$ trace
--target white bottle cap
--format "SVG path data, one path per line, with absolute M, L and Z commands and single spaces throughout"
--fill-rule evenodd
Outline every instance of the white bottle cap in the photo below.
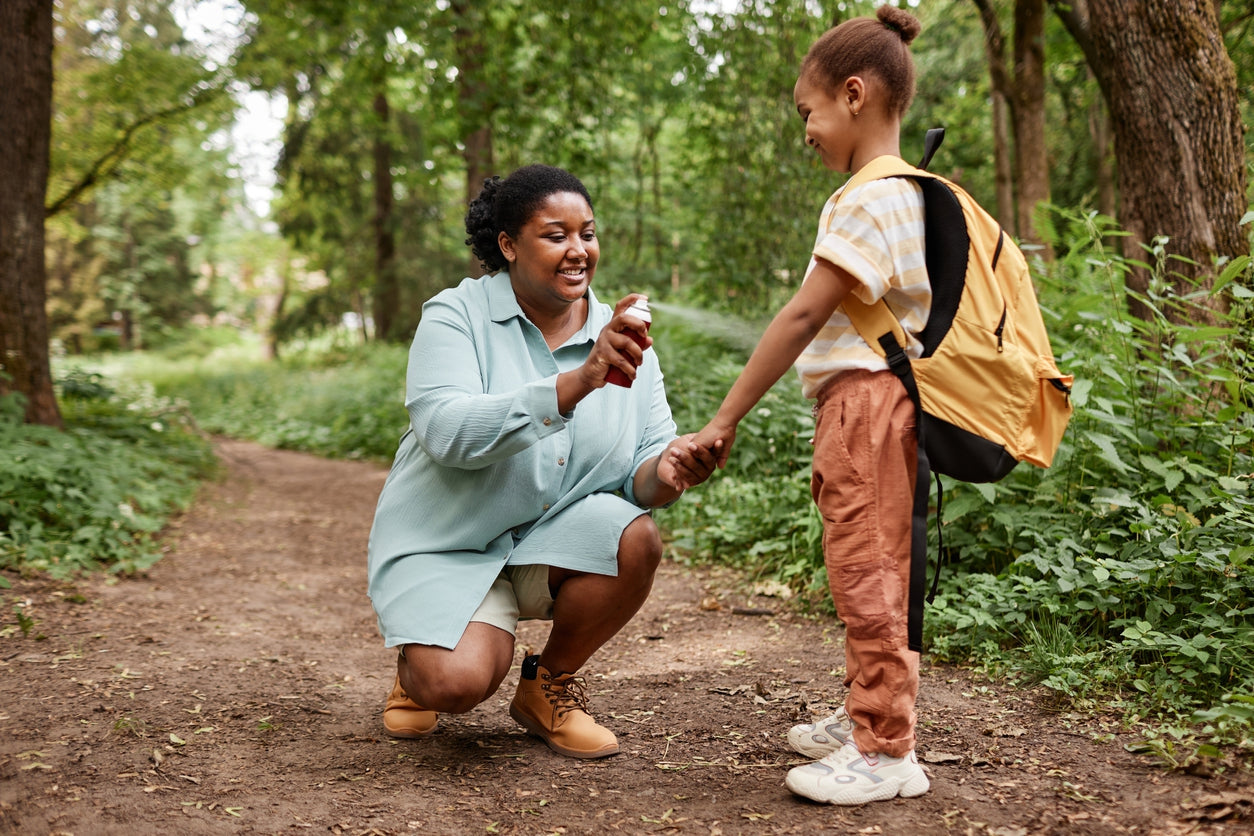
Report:
M 651 311 L 649 307 L 647 297 L 638 297 L 628 309 L 626 312 L 642 320 L 647 323 L 651 323 Z

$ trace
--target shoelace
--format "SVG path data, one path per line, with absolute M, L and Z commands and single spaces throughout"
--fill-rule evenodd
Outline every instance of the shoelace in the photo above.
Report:
M 547 681 L 543 687 L 546 695 L 559 716 L 564 715 L 576 709 L 587 712 L 587 698 L 584 682 L 581 678 L 570 676 L 560 679 L 548 675 Z

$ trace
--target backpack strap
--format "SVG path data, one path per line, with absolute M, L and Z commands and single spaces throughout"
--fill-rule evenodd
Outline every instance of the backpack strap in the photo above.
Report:
M 898 347 L 904 347 L 907 343 L 904 329 L 882 299 L 869 306 L 850 293 L 841 305 L 861 337 L 875 352 L 889 360 L 889 351 L 881 344 L 881 338 L 891 332 Z M 924 172 L 893 155 L 884 155 L 874 159 L 852 176 L 838 197 L 837 202 L 852 191 L 871 181 L 896 176 L 929 176 Z M 917 389 L 913 399 L 918 404 Z
M 905 349 L 908 344 L 904 328 L 882 298 L 872 305 L 865 304 L 853 294 L 848 294 L 841 305 L 863 340 L 878 354 L 886 359 L 890 368 L 902 381 L 916 407 L 917 425 L 921 434 L 923 428 L 920 398 Z M 874 159 L 855 174 L 840 193 L 842 197 L 854 189 L 873 180 L 897 176 L 927 176 L 925 172 L 910 165 L 898 157 L 887 155 Z

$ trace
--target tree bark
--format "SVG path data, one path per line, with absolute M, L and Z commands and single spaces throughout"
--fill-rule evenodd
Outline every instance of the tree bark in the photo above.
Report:
M 379 89 L 375 96 L 373 106 L 375 118 L 374 167 L 374 224 L 376 281 L 372 304 L 376 340 L 387 341 L 394 339 L 394 318 L 400 307 L 400 292 L 396 272 L 396 254 L 393 212 L 393 183 L 391 171 L 392 147 L 389 135 L 389 105 L 385 90 Z
M 494 158 L 491 119 L 495 109 L 490 86 L 484 78 L 484 44 L 480 32 L 482 27 L 475 17 L 482 14 L 470 0 L 457 0 L 450 5 L 456 19 L 454 39 L 458 65 L 457 87 L 459 107 L 464 126 L 463 155 L 466 167 L 466 205 L 478 195 L 485 179 L 493 174 Z M 472 254 L 469 259 L 469 276 L 478 276 L 483 268 Z
M 1018 231 L 1021 239 L 1033 243 L 1043 243 L 1035 228 L 1034 213 L 1038 205 L 1050 200 L 1048 157 L 1045 135 L 1044 0 L 1015 0 L 1014 50 L 1013 121 L 1015 139 L 1018 216 Z
M 988 0 L 973 0 L 980 14 L 985 36 L 985 54 L 989 71 L 994 149 L 996 216 L 1003 229 L 1013 237 L 1017 237 L 1017 230 L 1010 128 L 1012 119 L 1011 104 L 1011 80 L 1006 66 L 1004 37 L 996 12 Z
M 0 132 L 0 395 L 16 392 L 25 396 L 25 422 L 60 427 L 62 423 L 51 380 L 46 303 L 46 278 L 44 218 L 50 148 L 52 87 L 53 0 L 3 0 L 0 4 L 0 124 L 5 125 Z
M 1096 198 L 1096 208 L 1102 214 L 1112 218 L 1116 216 L 1117 209 L 1111 123 L 1104 101 L 1096 98 L 1090 108 L 1089 118 L 1091 139 L 1094 151 L 1094 168 L 1097 193 Z
M 1215 6 L 1208 0 L 1178 0 L 1168 3 L 1139 0 L 1109 0 L 1088 4 L 1051 0 L 1060 18 L 1079 43 L 1100 86 L 1112 119 L 1120 202 L 1119 223 L 1131 236 L 1124 239 L 1125 255 L 1142 260 L 1144 246 L 1160 235 L 1168 236 L 1169 279 L 1182 295 L 1213 286 L 1216 261 L 1249 253 L 1249 244 L 1240 227 L 1246 196 L 1243 132 L 1235 69 L 1226 52 Z M 1228 307 L 1223 296 L 1205 298 L 1194 312 L 1168 311 L 1172 319 L 1214 322 Z M 1129 288 L 1146 291 L 1150 276 L 1141 269 L 1128 276 Z M 1147 318 L 1150 310 L 1134 301 L 1133 312 Z

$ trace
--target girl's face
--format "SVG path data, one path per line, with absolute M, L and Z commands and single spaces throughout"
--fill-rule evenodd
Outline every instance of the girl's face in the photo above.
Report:
M 599 246 L 592 209 L 583 195 L 572 192 L 559 192 L 551 195 L 542 203 L 513 239 L 503 232 L 499 236 L 500 248 L 510 263 L 509 270 L 514 291 L 523 307 L 553 312 L 560 311 L 584 296 L 591 282 L 599 256 Z
M 836 97 L 829 93 L 826 87 L 816 82 L 813 73 L 803 73 L 795 85 L 794 98 L 798 112 L 805 124 L 805 142 L 817 151 L 823 164 L 827 169 L 842 173 L 850 173 L 856 141 L 856 110 L 863 102 L 860 84 L 846 95 L 843 89 Z

